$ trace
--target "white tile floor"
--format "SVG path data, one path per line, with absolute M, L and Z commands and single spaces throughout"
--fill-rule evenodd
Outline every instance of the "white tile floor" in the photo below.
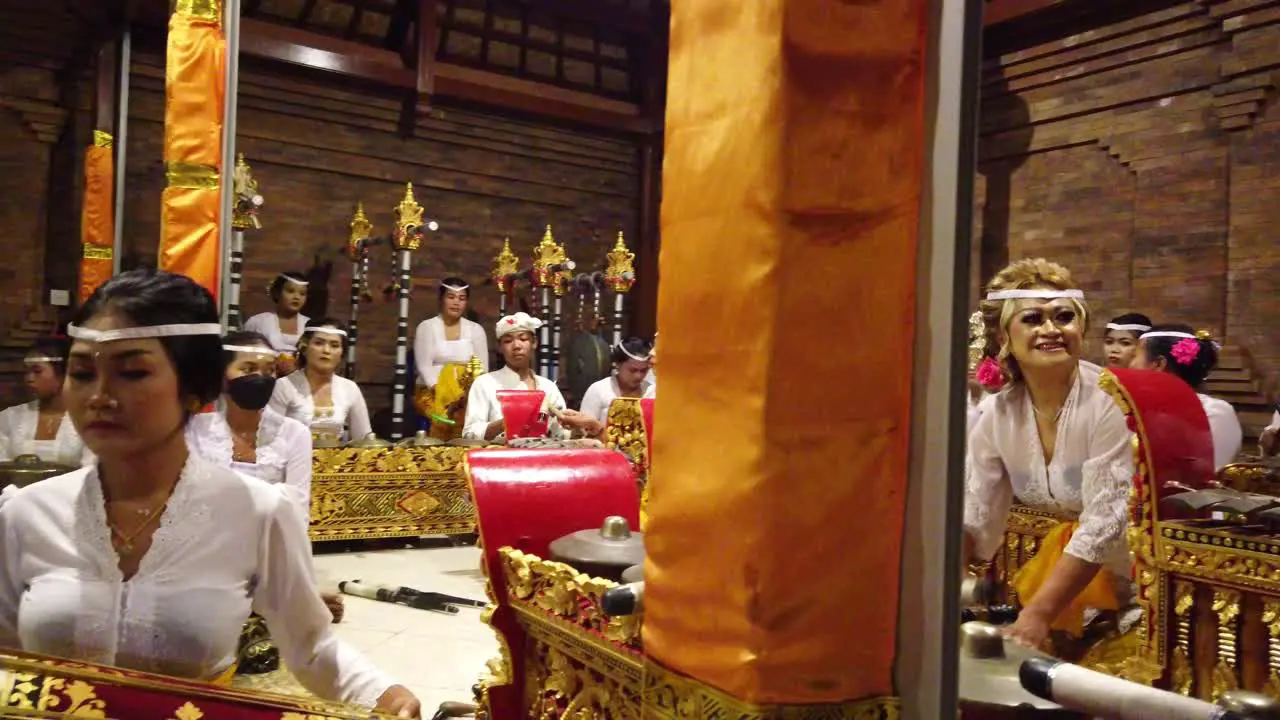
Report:
M 337 633 L 420 697 L 424 716 L 429 717 L 443 700 L 473 702 L 472 687 L 485 672 L 485 662 L 498 655 L 498 645 L 491 629 L 480 622 L 480 609 L 462 608 L 458 615 L 446 615 L 347 595 L 345 618 L 336 627 Z M 338 581 L 359 580 L 372 583 L 407 586 L 422 591 L 434 591 L 484 601 L 484 580 L 479 567 L 480 551 L 474 547 L 445 547 L 315 555 L 315 564 L 322 586 L 336 588 Z

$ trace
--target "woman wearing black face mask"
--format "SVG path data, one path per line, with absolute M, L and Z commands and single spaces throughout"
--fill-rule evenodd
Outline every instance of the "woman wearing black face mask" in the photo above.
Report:
M 213 411 L 193 417 L 186 428 L 188 447 L 205 458 L 270 483 L 284 485 L 287 495 L 296 502 L 304 517 L 309 517 L 312 456 L 311 433 L 301 422 L 281 415 L 268 407 L 276 382 L 276 354 L 267 338 L 255 331 L 231 332 L 223 337 L 224 390 Z M 321 595 L 337 623 L 343 615 L 343 603 L 340 594 L 326 592 Z

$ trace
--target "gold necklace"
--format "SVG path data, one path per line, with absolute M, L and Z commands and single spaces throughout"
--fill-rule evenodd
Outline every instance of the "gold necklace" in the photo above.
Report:
M 167 501 L 152 509 L 136 509 L 135 513 L 144 517 L 131 533 L 125 533 L 115 522 L 108 520 L 108 524 L 114 536 L 119 540 L 118 549 L 126 553 L 132 553 L 135 548 L 135 541 L 163 511 L 167 505 Z
M 1053 424 L 1058 422 L 1065 407 L 1065 403 L 1059 406 L 1056 412 L 1051 415 L 1045 411 L 1043 411 L 1033 403 L 1032 404 L 1033 410 L 1036 414 Z

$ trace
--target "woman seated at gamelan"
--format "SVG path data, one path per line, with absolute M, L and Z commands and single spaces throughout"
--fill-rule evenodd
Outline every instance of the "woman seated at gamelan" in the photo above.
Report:
M 1105 363 L 1107 367 L 1127 368 L 1131 366 L 1139 344 L 1139 338 L 1142 334 L 1151 330 L 1153 323 L 1147 316 L 1139 313 L 1126 313 L 1116 317 L 1107 323 L 1104 336 Z
M 294 357 L 298 351 L 299 338 L 308 324 L 309 318 L 300 312 L 307 300 L 308 282 L 303 274 L 295 272 L 286 272 L 275 276 L 268 289 L 269 295 L 275 306 L 274 310 L 257 314 L 249 318 L 244 325 L 244 330 L 258 333 L 266 337 L 279 356 L 277 372 L 281 375 L 294 371 Z
M 598 422 L 582 413 L 567 409 L 563 396 L 554 382 L 533 372 L 532 365 L 537 344 L 535 334 L 543 322 L 522 311 L 502 318 L 496 325 L 495 333 L 504 364 L 504 368 L 481 375 L 475 379 L 469 391 L 464 427 L 464 438 L 494 440 L 504 433 L 502 408 L 497 396 L 497 390 L 539 390 L 544 392 L 543 410 L 552 415 L 548 427 L 548 434 L 553 437 L 566 438 L 574 428 L 590 435 L 598 435 L 602 428 Z
M 297 370 L 276 382 L 269 406 L 277 412 L 299 421 L 308 427 L 313 436 L 320 435 L 341 438 L 345 427 L 350 440 L 366 438 L 372 431 L 368 410 L 360 388 L 354 381 L 336 374 L 345 352 L 347 332 L 337 321 L 322 319 L 310 323 L 303 334 Z
M 25 384 L 34 399 L 29 402 L 0 411 L 0 460 L 10 460 L 21 455 L 35 455 L 46 462 L 76 467 L 86 459 L 84 446 L 65 410 L 65 405 L 61 395 L 65 374 L 65 364 L 68 342 L 57 339 L 39 340 L 28 350 L 23 359 Z
M 209 292 L 184 276 L 143 269 L 119 274 L 100 287 L 78 311 L 68 331 L 72 338 L 64 395 L 67 411 L 98 464 L 25 487 L 0 506 L 0 646 L 189 679 L 228 682 L 242 625 L 253 608 L 268 620 L 287 666 L 308 689 L 320 696 L 416 717 L 419 701 L 336 636 L 315 584 L 306 525 L 295 501 L 281 489 L 190 453 L 183 429 L 194 414 L 217 398 L 225 382 L 217 308 Z
M 311 491 L 312 454 L 311 434 L 306 426 L 267 407 L 275 386 L 275 353 L 268 340 L 258 333 L 244 331 L 230 333 L 223 338 L 224 386 L 213 411 L 195 415 L 187 425 L 186 434 L 189 448 L 207 460 L 278 486 L 296 505 L 302 518 L 309 518 Z M 322 592 L 322 597 L 337 621 L 341 620 L 344 610 L 341 594 Z
M 414 357 L 419 385 L 417 406 L 431 408 L 433 414 L 439 417 L 449 417 L 450 409 L 462 400 L 463 392 L 458 375 L 473 357 L 478 358 L 484 368 L 489 367 L 488 348 L 485 331 L 479 324 L 465 318 L 469 296 L 469 286 L 460 278 L 450 277 L 442 281 L 439 291 L 439 314 L 420 323 L 414 334 Z M 433 435 L 446 440 L 456 436 L 456 430 L 439 432 L 442 428 L 433 428 Z
M 1012 582 L 1024 606 L 1009 635 L 1033 647 L 1048 647 L 1052 630 L 1080 638 L 1086 611 L 1130 609 L 1132 595 L 1126 542 L 1127 500 L 1131 483 L 1130 435 L 1122 412 L 1098 384 L 1101 368 L 1080 360 L 1088 319 L 1084 296 L 1065 268 L 1043 259 L 1025 259 L 1011 264 L 993 277 L 982 305 L 987 341 L 983 367 L 1000 372 L 1008 385 L 991 399 L 969 437 L 964 514 L 964 557 L 970 561 L 989 561 L 1002 544 L 1012 501 L 1054 514 L 1063 520 L 1045 537 L 1035 558 L 1024 566 Z M 1127 611 L 1119 620 L 1126 630 L 1139 615 Z M 1058 653 L 1073 655 L 1070 644 L 1054 642 Z
M 1141 346 L 1131 362 L 1132 368 L 1155 370 L 1172 373 L 1196 391 L 1207 417 L 1213 441 L 1215 470 L 1234 461 L 1242 447 L 1243 431 L 1234 407 L 1229 402 L 1198 392 L 1208 374 L 1217 366 L 1218 350 L 1214 342 L 1207 338 L 1198 337 L 1189 326 L 1170 324 L 1156 326 L 1141 336 Z
M 641 338 L 631 337 L 614 346 L 611 351 L 613 371 L 610 377 L 603 378 L 588 387 L 581 402 L 580 409 L 583 414 L 603 424 L 607 421 L 608 409 L 613 400 L 620 397 L 642 398 L 647 388 L 646 381 L 649 373 L 651 348 L 650 344 Z

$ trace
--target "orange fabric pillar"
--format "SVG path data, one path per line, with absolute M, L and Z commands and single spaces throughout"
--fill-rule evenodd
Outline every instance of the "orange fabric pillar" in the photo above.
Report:
M 113 208 L 114 164 L 112 144 L 112 137 L 108 132 L 94 131 L 94 145 L 86 149 L 84 163 L 85 185 L 82 209 L 81 231 L 82 235 L 82 257 L 79 278 L 78 300 L 82 304 L 96 288 L 110 278 L 113 270 L 114 232 Z
M 673 2 L 665 152 L 658 322 L 663 337 L 660 396 L 657 400 L 647 547 L 644 646 L 653 665 L 755 706 L 858 702 L 857 712 L 896 708 L 892 678 L 910 425 L 918 216 L 924 176 L 924 61 L 927 17 L 925 0 L 751 0 Z
M 178 0 L 169 25 L 166 64 L 166 91 L 164 151 L 167 185 L 162 195 L 162 217 L 158 264 L 163 269 L 190 276 L 217 296 L 219 291 L 220 221 L 220 175 L 225 87 L 225 47 L 221 27 L 221 10 L 218 0 Z

